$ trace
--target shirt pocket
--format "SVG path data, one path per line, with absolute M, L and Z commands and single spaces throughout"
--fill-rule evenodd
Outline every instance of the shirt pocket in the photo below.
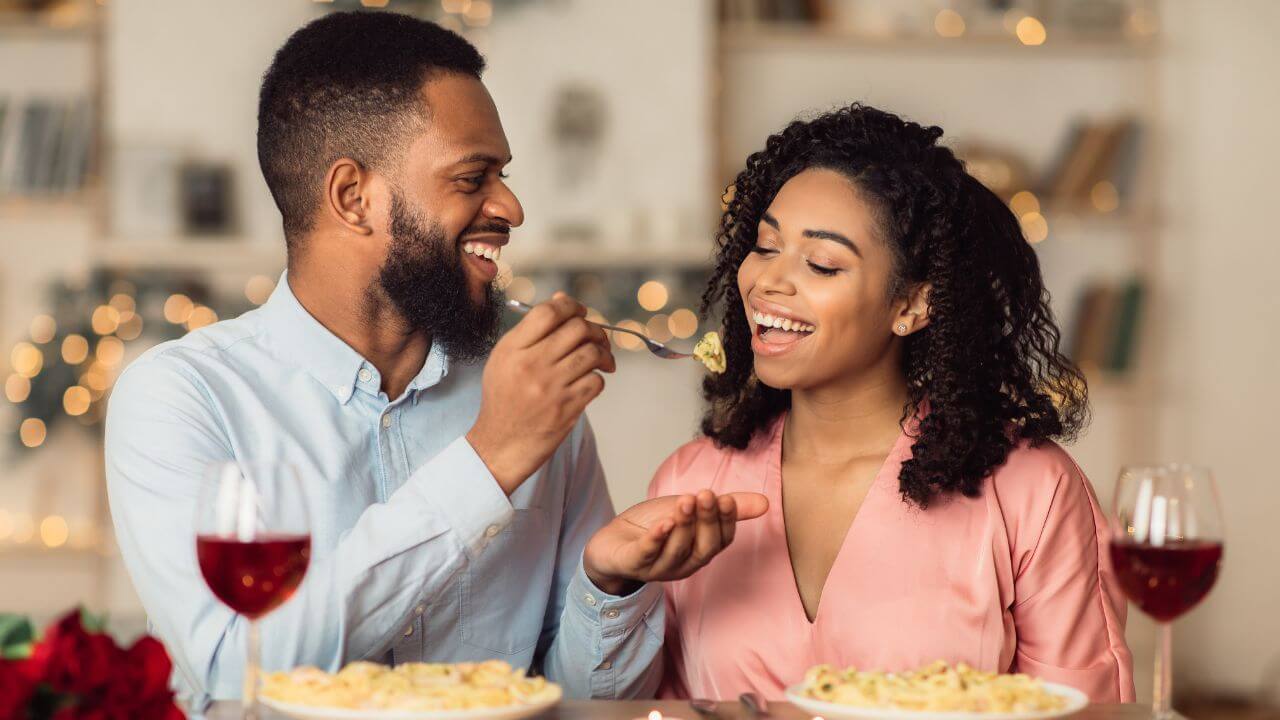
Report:
M 462 642 L 467 646 L 489 652 L 510 655 L 523 653 L 533 647 L 539 639 L 550 594 L 558 547 L 546 510 L 536 509 L 516 509 L 511 521 L 468 566 L 462 585 Z

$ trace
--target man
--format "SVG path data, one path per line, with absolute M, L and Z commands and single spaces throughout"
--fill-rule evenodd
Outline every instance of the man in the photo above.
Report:
M 296 595 L 262 622 L 264 668 L 312 664 L 331 669 L 358 658 L 388 662 L 505 659 L 517 666 L 538 667 L 575 697 L 642 696 L 655 688 L 663 615 L 658 581 L 688 576 L 731 541 L 736 520 L 764 513 L 763 496 L 660 498 L 614 517 L 589 427 L 580 415 L 615 367 L 606 336 L 582 319 L 585 309 L 562 294 L 538 307 L 493 346 L 500 313 L 493 260 L 523 219 L 522 207 L 502 180 L 510 152 L 496 109 L 479 78 L 484 61 L 467 41 L 430 23 L 386 13 L 328 15 L 297 32 L 278 52 L 261 88 L 258 145 L 263 175 L 283 215 L 289 270 L 263 308 L 150 350 L 120 377 L 109 409 L 106 450 L 109 497 L 122 554 L 154 628 L 174 656 L 179 686 L 192 704 L 240 695 L 246 623 L 212 597 L 199 575 L 194 550 L 195 499 L 208 466 L 227 460 L 282 459 L 298 467 L 313 506 L 312 566 Z

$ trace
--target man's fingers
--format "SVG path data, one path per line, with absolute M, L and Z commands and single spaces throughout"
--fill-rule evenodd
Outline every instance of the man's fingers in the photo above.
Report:
M 608 349 L 610 345 L 604 330 L 581 317 L 574 316 L 568 319 L 540 342 L 538 351 L 553 364 L 561 360 L 582 346 L 592 344 Z
M 616 370 L 616 362 L 610 349 L 593 343 L 587 343 L 579 346 L 556 364 L 556 371 L 565 382 L 570 384 L 582 376 L 595 371 L 611 373 Z
M 587 308 L 562 292 L 557 292 L 551 299 L 534 307 L 509 333 L 510 341 L 518 347 L 527 348 L 541 341 L 570 319 L 577 317 L 585 317 Z

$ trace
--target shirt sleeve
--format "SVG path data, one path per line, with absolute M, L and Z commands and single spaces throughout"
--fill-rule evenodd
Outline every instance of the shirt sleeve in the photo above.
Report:
M 1132 656 L 1123 637 L 1127 605 L 1103 556 L 1107 544 L 1106 522 L 1088 480 L 1060 448 L 1063 464 L 1054 463 L 1057 477 L 1049 498 L 1048 510 L 1035 542 L 1015 567 L 1013 615 L 1017 637 L 1013 670 L 1084 690 L 1093 702 L 1134 702 Z
M 116 383 L 107 415 L 105 457 L 110 506 L 122 557 L 153 628 L 166 645 L 185 686 L 196 692 L 188 701 L 200 709 L 208 700 L 239 697 L 245 652 L 246 622 L 212 597 L 200 575 L 195 550 L 196 503 L 205 471 L 211 464 L 235 458 L 215 399 L 183 360 L 162 355 L 143 359 L 129 368 Z M 328 556 L 313 557 L 301 586 L 291 600 L 261 621 L 263 668 L 272 669 L 308 664 L 334 671 L 346 662 L 384 652 L 420 604 L 429 603 L 513 516 L 511 503 L 464 437 L 458 439 L 421 467 L 386 502 L 369 507 Z
M 583 418 L 574 431 L 576 451 L 569 469 L 564 514 L 553 599 L 543 631 L 543 669 L 548 678 L 562 685 L 568 696 L 578 698 L 620 699 L 654 696 L 661 670 L 658 662 L 664 621 L 661 585 L 647 584 L 624 598 L 599 590 L 586 575 L 582 565 L 583 549 L 593 534 L 615 517 L 589 423 Z

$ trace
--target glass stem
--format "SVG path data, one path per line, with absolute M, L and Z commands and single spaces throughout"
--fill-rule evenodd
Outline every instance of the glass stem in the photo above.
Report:
M 1172 624 L 1168 622 L 1159 622 L 1158 626 L 1157 645 L 1155 656 L 1155 667 L 1153 689 L 1153 717 L 1157 720 L 1168 720 L 1174 717 L 1171 704 L 1172 692 Z
M 259 715 L 257 696 L 258 683 L 260 672 L 260 644 L 259 625 L 258 621 L 250 619 L 248 628 L 247 651 L 242 698 L 243 720 L 259 720 Z

